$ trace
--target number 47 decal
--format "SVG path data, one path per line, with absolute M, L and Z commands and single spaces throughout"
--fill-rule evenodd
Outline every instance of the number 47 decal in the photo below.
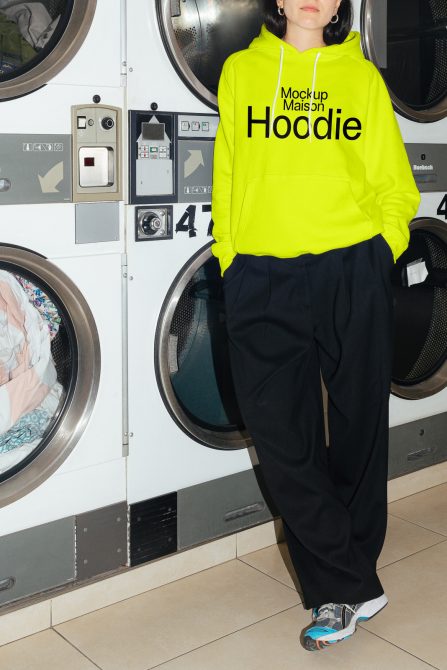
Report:
M 438 215 L 443 216 L 447 221 L 447 195 L 446 193 L 438 208 L 437 213 Z

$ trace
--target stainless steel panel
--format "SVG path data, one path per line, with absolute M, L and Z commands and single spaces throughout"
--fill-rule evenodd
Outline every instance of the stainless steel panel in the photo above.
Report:
M 118 241 L 120 233 L 119 222 L 119 204 L 116 202 L 98 202 L 94 203 L 78 203 L 75 207 L 75 236 L 76 244 L 107 242 L 110 241 Z
M 265 488 L 260 470 L 256 467 L 256 472 L 252 469 L 210 481 L 190 487 L 178 491 L 178 548 L 181 549 L 269 521 L 277 514 Z
M 390 431 L 388 479 L 391 479 L 447 460 L 447 413 L 442 413 L 431 417 L 394 427 Z
M 89 512 L 76 517 L 76 581 L 84 580 L 109 571 L 116 570 L 127 564 L 127 503 L 124 502 Z
M 74 518 L 70 517 L 16 533 L 0 538 L 0 604 L 4 604 L 74 581 L 75 572 L 74 567 L 75 542 L 74 537 Z

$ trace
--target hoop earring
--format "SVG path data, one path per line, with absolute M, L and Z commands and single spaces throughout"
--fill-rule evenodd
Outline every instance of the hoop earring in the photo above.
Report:
M 333 16 L 330 22 L 331 24 L 335 24 L 338 23 L 339 19 L 339 15 L 337 14 L 334 16 Z M 335 21 L 334 19 L 335 17 Z
M 278 6 L 278 13 L 282 18 L 285 15 L 284 8 L 282 8 Z

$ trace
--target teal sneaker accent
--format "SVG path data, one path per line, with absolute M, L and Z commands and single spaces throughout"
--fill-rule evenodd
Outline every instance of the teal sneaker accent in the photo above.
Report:
M 327 627 L 312 626 L 312 628 L 307 631 L 305 634 L 313 639 L 317 639 L 322 636 L 328 634 L 335 633 L 336 631 L 335 629 Z

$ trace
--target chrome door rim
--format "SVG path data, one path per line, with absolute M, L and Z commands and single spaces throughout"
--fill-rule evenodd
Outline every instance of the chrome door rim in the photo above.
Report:
M 71 61 L 82 45 L 90 29 L 96 9 L 97 0 L 74 0 L 72 12 L 68 24 L 59 41 L 48 55 L 33 68 L 14 78 L 0 83 L 0 101 L 18 97 L 31 93 L 46 84 L 60 72 Z
M 217 101 L 217 97 L 206 88 L 195 75 L 187 63 L 178 44 L 172 24 L 170 12 L 171 8 L 171 0 L 156 0 L 156 5 L 157 15 L 160 31 L 169 57 L 174 67 L 185 83 L 196 96 L 216 111 L 218 107 Z
M 167 409 L 176 423 L 189 437 L 202 444 L 209 447 L 223 450 L 238 449 L 251 446 L 251 439 L 246 432 L 231 431 L 219 433 L 199 426 L 190 419 L 179 404 L 171 383 L 169 368 L 169 331 L 178 302 L 192 276 L 213 256 L 210 249 L 212 243 L 209 243 L 198 251 L 183 267 L 173 281 L 163 304 L 157 324 L 155 343 L 155 366 L 158 384 L 161 395 Z
M 99 384 L 101 361 L 99 337 L 94 319 L 86 300 L 71 279 L 53 263 L 29 250 L 0 244 L 0 264 L 6 268 L 22 269 L 41 279 L 59 299 L 70 316 L 78 347 L 77 376 L 71 393 L 67 398 L 66 403 L 56 425 L 56 430 L 46 446 L 28 465 L 0 484 L 0 507 L 6 506 L 27 494 L 47 479 L 66 459 L 73 450 L 84 432 L 94 406 Z

